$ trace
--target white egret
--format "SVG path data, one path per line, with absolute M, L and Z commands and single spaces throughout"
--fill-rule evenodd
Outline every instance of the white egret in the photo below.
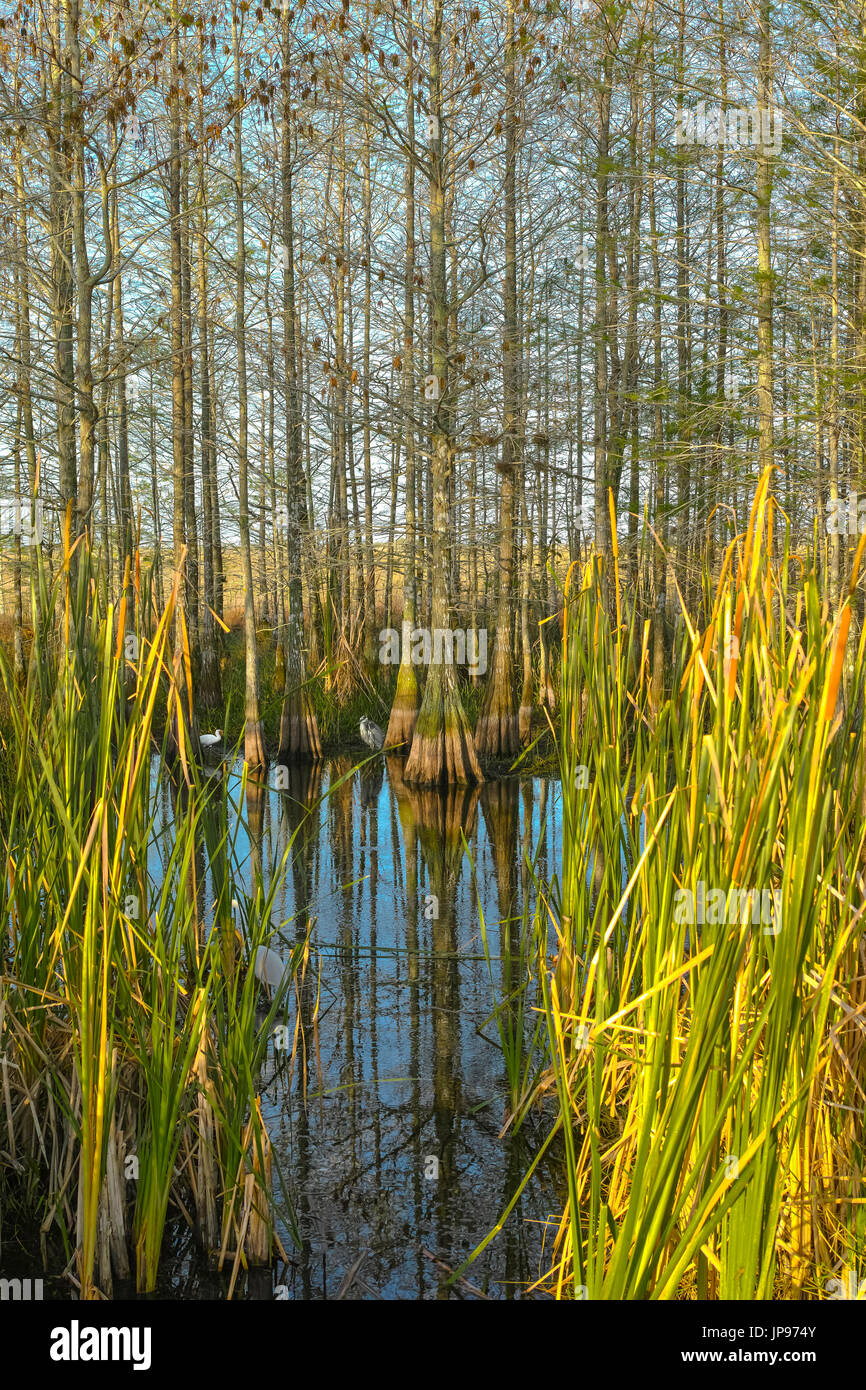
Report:
M 256 952 L 254 964 L 254 974 L 261 983 L 274 988 L 279 987 L 290 970 L 290 967 L 277 952 L 267 946 L 259 946 Z

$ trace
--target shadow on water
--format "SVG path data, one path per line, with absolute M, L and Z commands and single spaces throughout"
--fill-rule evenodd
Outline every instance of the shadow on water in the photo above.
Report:
M 498 1221 L 530 1164 L 534 1136 L 530 1127 L 499 1137 L 508 1112 L 509 1078 L 492 1013 L 494 994 L 506 1003 L 518 996 L 527 966 L 520 938 L 533 856 L 542 875 L 555 872 L 559 853 L 559 787 L 543 779 L 519 778 L 488 782 L 480 789 L 423 790 L 404 783 L 399 758 L 378 758 L 354 770 L 351 758 L 338 757 L 323 765 L 279 770 L 281 787 L 247 785 L 241 817 L 242 766 L 224 766 L 238 829 L 233 852 L 251 895 L 259 878 L 266 884 L 295 836 L 275 908 L 273 948 L 287 959 L 293 947 L 307 943 L 306 960 L 289 1000 L 281 1046 L 275 1034 L 261 1078 L 262 1108 L 274 1150 L 277 1229 L 288 1260 L 246 1282 L 246 1297 L 291 1299 L 515 1297 L 542 1272 L 543 1223 L 559 1202 L 541 1174 L 532 1182 L 502 1232 L 455 1285 L 445 1282 Z M 162 1288 L 177 1297 L 218 1297 L 223 1283 L 199 1266 L 189 1234 L 176 1228 L 165 1252 Z M 195 861 L 204 921 L 222 891 L 209 866 Z M 511 1004 L 511 1031 L 526 1028 L 525 1014 Z M 172 816 L 171 798 L 160 789 L 162 817 Z M 479 914 L 486 923 L 487 960 Z

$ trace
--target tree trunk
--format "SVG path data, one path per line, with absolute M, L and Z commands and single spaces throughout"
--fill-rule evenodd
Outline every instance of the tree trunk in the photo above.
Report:
M 432 320 L 432 378 L 430 383 L 432 406 L 432 464 L 433 518 L 431 544 L 432 624 L 434 630 L 450 630 L 451 618 L 448 601 L 448 483 L 454 460 L 448 394 L 448 370 L 444 151 L 442 118 L 441 44 L 444 0 L 434 0 L 430 41 L 430 112 L 433 123 L 430 141 L 430 284 Z M 469 724 L 461 701 L 453 662 L 443 660 L 444 652 L 435 646 L 404 777 L 407 782 L 426 784 L 452 783 L 469 784 L 483 781 Z
M 258 655 L 250 534 L 248 475 L 248 405 L 246 355 L 245 286 L 246 273 L 242 98 L 241 86 L 240 27 L 242 21 L 237 4 L 232 2 L 232 39 L 234 70 L 234 177 L 236 204 L 236 277 L 235 322 L 237 351 L 238 395 L 238 464 L 239 530 L 244 609 L 245 665 L 245 715 L 244 758 L 251 770 L 263 771 L 268 762 L 261 718 Z
M 295 282 L 294 277 L 294 239 L 292 197 L 292 151 L 290 74 L 291 48 L 291 19 L 285 10 L 282 16 L 282 101 L 281 156 L 283 270 L 283 342 L 286 401 L 287 479 L 286 531 L 287 607 L 285 631 L 285 683 L 281 716 L 278 759 L 282 764 L 321 758 L 321 750 L 318 726 L 307 681 L 304 641 L 301 565 L 301 527 L 305 482 L 301 451 L 301 425 L 297 373 Z
M 217 609 L 215 570 L 213 483 L 216 467 L 216 447 L 210 384 L 210 345 L 208 311 L 208 270 L 207 251 L 208 217 L 206 147 L 204 131 L 204 91 L 200 75 L 198 101 L 199 172 L 197 234 L 198 318 L 200 375 L 201 461 L 203 593 L 201 626 L 199 695 L 204 705 L 212 708 L 221 705 L 222 698 L 217 629 L 213 614 Z
M 505 89 L 506 94 L 504 207 L 505 223 L 504 328 L 503 349 L 503 430 L 501 459 L 499 573 L 497 616 L 492 669 L 475 733 L 476 748 L 481 759 L 513 758 L 519 747 L 518 715 L 515 707 L 512 621 L 515 501 L 521 461 L 520 360 L 522 339 L 518 324 L 517 287 L 517 215 L 516 211 L 517 109 L 514 0 L 509 0 L 506 24 Z
M 416 668 L 411 660 L 410 641 L 417 619 L 416 494 L 415 422 L 416 416 L 414 350 L 415 315 L 414 309 L 415 255 L 415 168 L 414 67 L 412 60 L 412 8 L 407 13 L 407 93 L 406 108 L 408 149 L 405 167 L 405 240 L 402 381 L 402 423 L 406 462 L 405 511 L 405 537 L 401 657 L 394 698 L 385 740 L 386 746 L 411 745 L 419 710 L 419 688 Z
M 177 3 L 173 7 L 170 55 L 172 95 L 169 104 L 169 201 L 171 224 L 171 291 L 170 308 L 171 342 L 173 502 L 173 537 L 175 580 L 177 593 L 174 628 L 172 723 L 172 749 L 186 767 L 186 759 L 199 755 L 198 729 L 195 713 L 189 645 L 186 578 L 185 483 L 186 458 L 184 440 L 186 426 L 182 283 L 180 113 L 180 59 Z
M 761 474 L 772 464 L 774 453 L 773 429 L 774 423 L 773 388 L 773 276 L 771 250 L 771 194 L 772 186 L 770 153 L 762 137 L 765 120 L 769 129 L 771 89 L 770 0 L 761 0 L 757 106 L 762 124 L 758 137 L 757 179 L 758 301 L 758 361 L 757 388 L 759 427 L 759 470 Z

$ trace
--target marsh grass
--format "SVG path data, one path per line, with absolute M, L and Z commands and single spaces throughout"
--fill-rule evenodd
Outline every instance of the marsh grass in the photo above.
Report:
M 173 620 L 179 620 L 176 588 L 164 612 L 142 624 L 143 594 L 133 569 L 118 607 L 104 603 L 89 553 L 68 543 L 63 570 L 51 591 L 41 567 L 33 580 L 33 638 L 26 684 L 19 690 L 1 652 L 0 669 L 11 724 L 2 757 L 13 769 L 0 818 L 5 871 L 0 880 L 0 1086 L 0 1181 L 40 1222 L 43 1242 L 54 1229 L 72 1254 L 70 1273 L 85 1299 L 112 1293 L 114 1278 L 127 1276 L 133 1255 L 137 1287 L 150 1293 L 156 1286 L 166 1222 L 171 1211 L 190 1221 L 215 1263 L 231 1251 L 234 1284 L 242 1264 L 269 1262 L 273 1239 L 269 1144 L 257 1098 L 260 1072 L 304 946 L 292 949 L 285 982 L 261 1012 L 261 992 L 249 963 L 272 937 L 271 914 L 292 841 L 265 888 L 259 866 L 249 895 L 243 892 L 226 777 L 204 778 L 187 742 L 179 762 L 169 762 L 166 735 L 155 741 L 154 712 L 161 699 L 169 710 L 179 701 L 170 639 Z M 169 825 L 157 835 L 155 783 L 168 778 L 175 812 Z M 148 853 L 158 849 L 157 879 L 148 870 Z
M 821 599 L 813 568 L 789 556 L 768 475 L 759 484 L 746 532 L 732 541 L 699 623 L 685 613 L 672 657 L 671 694 L 653 707 L 650 631 L 625 603 L 614 549 L 613 601 L 604 602 L 598 569 L 569 573 L 557 740 L 562 783 L 563 854 L 560 874 L 540 890 L 535 927 L 537 1004 L 547 1033 L 542 1076 L 526 1085 L 513 1123 L 537 1105 L 553 1117 L 544 1150 L 556 1153 L 565 1197 L 545 1287 L 559 1297 L 623 1300 L 685 1298 L 753 1299 L 826 1297 L 832 1279 L 862 1280 L 866 1265 L 863 1121 L 866 1099 L 866 949 L 864 945 L 864 742 L 856 711 L 864 704 L 864 639 L 847 651 L 863 542 L 854 561 L 849 590 L 835 613 Z M 782 906 L 777 932 L 740 911 L 739 920 L 689 925 L 677 910 L 678 892 L 702 882 L 715 888 L 777 891 Z M 510 1076 L 515 1076 L 513 1038 L 502 1039 Z

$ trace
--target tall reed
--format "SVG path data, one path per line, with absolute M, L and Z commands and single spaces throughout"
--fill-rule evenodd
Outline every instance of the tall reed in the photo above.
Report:
M 615 553 L 607 603 L 596 565 L 568 578 L 561 676 L 561 716 L 556 733 L 562 783 L 562 870 L 540 895 L 537 925 L 556 948 L 552 960 L 540 947 L 536 972 L 547 1037 L 545 1073 L 523 1093 L 521 1114 L 534 1102 L 555 1107 L 549 1151 L 559 1153 L 565 1195 L 547 1285 L 557 1296 L 615 1299 L 822 1297 L 841 1287 L 857 1290 L 866 1270 L 862 1133 L 866 1082 L 866 951 L 863 932 L 864 637 L 845 663 L 862 543 L 845 600 L 834 614 L 821 599 L 814 568 L 775 544 L 782 524 L 766 475 L 757 489 L 747 530 L 732 540 L 700 621 L 682 609 L 666 700 L 653 705 L 649 632 L 622 591 Z
M 285 982 L 259 1014 L 260 990 L 250 963 L 272 936 L 271 913 L 291 843 L 266 888 L 258 874 L 240 932 L 231 918 L 231 901 L 246 900 L 229 827 L 232 815 L 225 779 L 204 779 L 187 747 L 171 822 L 157 834 L 157 785 L 172 776 L 165 739 L 157 741 L 154 722 L 158 701 L 177 703 L 171 641 L 177 590 L 154 621 L 146 611 L 137 565 L 126 577 L 119 606 L 104 603 L 91 555 L 67 535 L 63 569 L 52 587 L 39 563 L 33 581 L 34 638 L 25 688 L 17 690 L 9 664 L 0 651 L 0 676 L 9 710 L 4 756 L 14 769 L 0 816 L 5 872 L 0 878 L 0 1035 L 5 1103 L 0 1114 L 0 1148 L 11 1157 L 0 1181 L 21 1187 L 28 1173 L 40 1177 L 28 1190 L 45 1234 L 54 1226 L 74 1253 L 75 1278 L 84 1298 L 112 1292 L 113 1277 L 125 1275 L 133 1245 L 138 1288 L 155 1289 L 169 1209 L 193 1219 L 205 1247 L 218 1259 L 222 1233 L 237 1238 L 242 1195 L 253 1193 L 259 1220 L 254 1233 L 257 1260 L 272 1234 L 258 1076 L 302 948 L 288 959 Z M 213 911 L 204 893 L 209 876 L 218 893 Z

